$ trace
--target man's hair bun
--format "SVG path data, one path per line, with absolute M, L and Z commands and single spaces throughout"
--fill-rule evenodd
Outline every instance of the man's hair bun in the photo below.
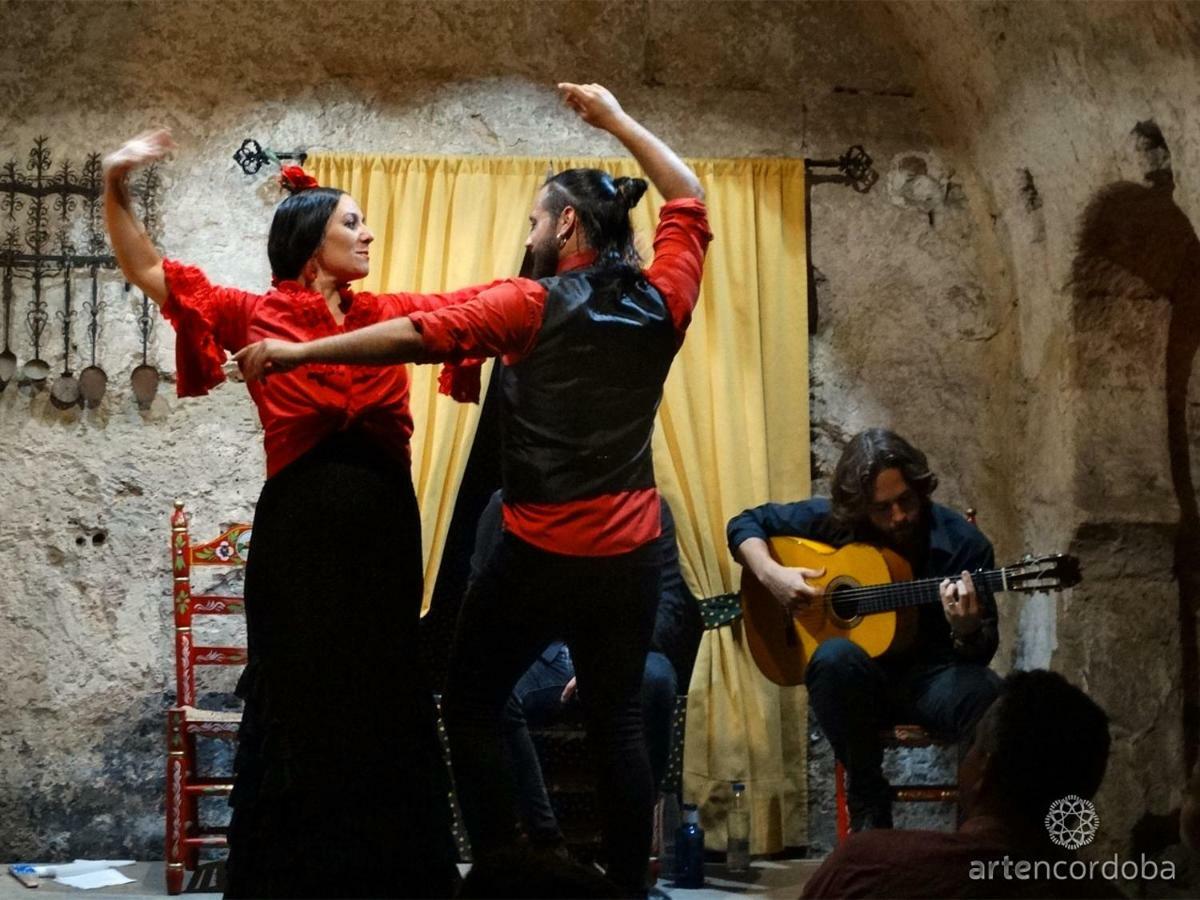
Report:
M 614 185 L 626 209 L 633 209 L 638 203 L 648 187 L 647 181 L 641 178 L 619 177 L 614 180 Z

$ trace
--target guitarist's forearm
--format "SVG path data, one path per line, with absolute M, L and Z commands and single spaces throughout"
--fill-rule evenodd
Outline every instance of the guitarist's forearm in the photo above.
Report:
M 769 544 L 764 539 L 751 537 L 745 540 L 737 547 L 734 553 L 735 559 L 748 569 L 760 580 L 777 563 L 771 555 Z

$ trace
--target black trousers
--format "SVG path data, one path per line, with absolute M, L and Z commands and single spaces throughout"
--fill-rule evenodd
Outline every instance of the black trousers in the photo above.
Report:
M 935 732 L 962 740 L 999 694 L 1000 678 L 986 666 L 964 662 L 913 662 L 903 665 L 874 659 L 851 641 L 839 638 L 823 642 L 811 658 L 805 676 L 811 707 L 837 758 L 845 766 L 848 778 L 847 800 L 853 829 L 857 831 L 868 815 L 876 826 L 881 820 L 890 821 L 890 791 L 881 771 L 883 752 L 879 737 L 880 730 L 902 721 L 916 723 Z
M 550 640 L 565 639 L 575 666 L 579 695 L 592 753 L 610 879 L 632 895 L 642 895 L 651 840 L 653 785 L 641 717 L 641 680 L 656 613 L 660 564 L 652 543 L 622 556 L 607 557 L 572 557 L 545 552 L 507 533 L 468 590 L 461 609 L 443 706 L 459 798 L 474 853 L 480 858 L 513 842 L 517 835 L 513 778 L 507 766 L 502 736 L 503 711 L 515 684 Z

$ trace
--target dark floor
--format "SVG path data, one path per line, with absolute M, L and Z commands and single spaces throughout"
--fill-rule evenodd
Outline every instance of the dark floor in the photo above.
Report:
M 749 876 L 732 877 L 726 874 L 719 863 L 706 865 L 707 887 L 700 889 L 673 888 L 669 883 L 661 882 L 651 898 L 671 897 L 675 900 L 716 900 L 734 897 L 775 898 L 797 898 L 804 883 L 819 864 L 819 860 L 761 860 L 753 863 Z M 164 864 L 160 862 L 144 862 L 120 869 L 125 875 L 137 879 L 132 883 L 115 887 L 83 891 L 56 883 L 51 879 L 42 880 L 36 892 L 24 887 L 7 874 L 7 863 L 0 881 L 0 900 L 31 900 L 48 895 L 73 894 L 93 900 L 104 898 L 123 900 L 165 896 Z M 184 893 L 187 900 L 219 900 L 219 893 Z

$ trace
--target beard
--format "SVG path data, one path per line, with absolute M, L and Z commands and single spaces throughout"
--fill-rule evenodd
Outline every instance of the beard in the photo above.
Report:
M 898 526 L 883 528 L 868 523 L 866 529 L 874 541 L 897 552 L 906 559 L 910 559 L 922 549 L 928 537 L 929 512 L 924 507 L 915 519 Z
M 919 544 L 920 530 L 918 523 L 912 523 L 888 529 L 883 532 L 884 542 L 906 556 L 918 548 Z
M 529 278 L 536 280 L 551 277 L 557 273 L 558 265 L 558 246 L 552 237 L 530 247 L 528 252 L 529 258 Z

